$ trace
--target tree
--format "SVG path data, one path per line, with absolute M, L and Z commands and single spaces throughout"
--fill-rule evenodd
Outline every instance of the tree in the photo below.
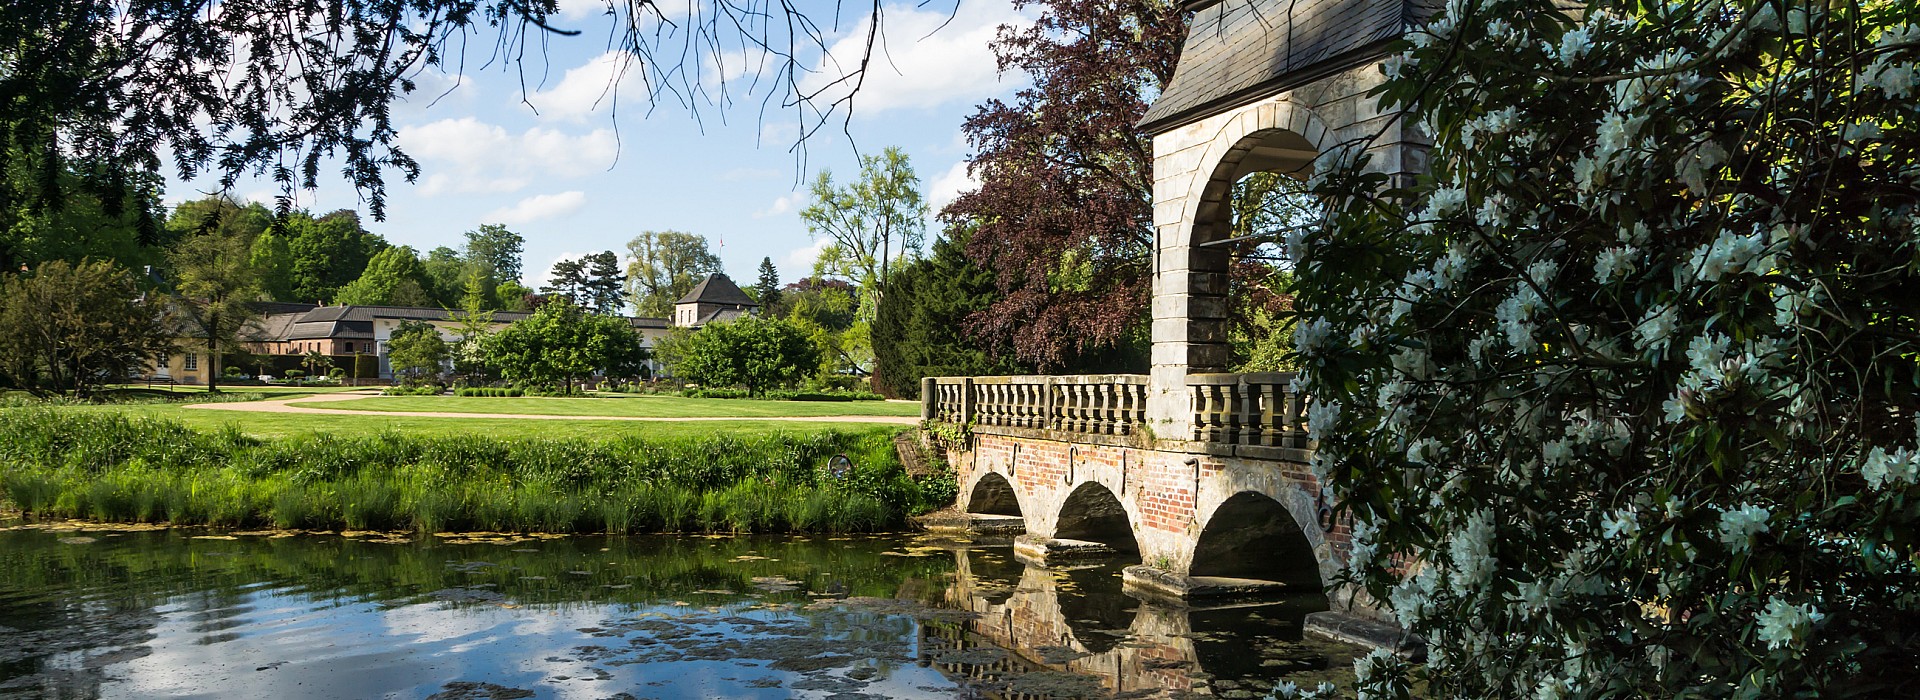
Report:
M 303 356 L 300 363 L 309 376 L 316 377 L 325 377 L 334 366 L 331 359 L 319 350 L 308 350 Z
M 548 283 L 539 289 L 542 294 L 553 298 L 560 299 L 574 306 L 583 306 L 588 302 L 590 294 L 589 289 L 590 280 L 587 259 L 564 259 L 556 261 L 550 270 Z
M 391 108 L 416 90 L 416 78 L 426 71 L 465 65 L 471 31 L 490 55 L 517 63 L 554 42 L 585 33 L 610 37 L 614 75 L 649 75 L 642 98 L 700 94 L 719 98 L 686 104 L 729 104 L 737 88 L 792 106 L 807 135 L 851 107 L 851 92 L 861 84 L 871 49 L 830 63 L 849 67 L 827 75 L 827 90 L 809 80 L 817 54 L 851 18 L 730 4 L 701 9 L 648 1 L 604 3 L 599 27 L 589 32 L 556 27 L 560 5 L 553 0 L 413 0 L 397 3 L 316 3 L 294 0 L 229 3 L 186 2 L 129 5 L 115 0 L 64 0 L 7 4 L 0 18 L 0 93 L 9 96 L 0 112 L 0 173 L 35 154 L 60 154 L 117 173 L 158 174 L 164 155 L 182 181 L 212 172 L 227 190 L 245 173 L 266 173 L 286 191 L 316 188 L 322 171 L 337 172 L 363 193 L 373 218 L 384 217 L 386 170 L 395 170 L 411 182 L 420 166 L 400 148 Z M 751 75 L 715 81 L 700 65 L 732 65 L 748 46 L 780 59 L 752 63 Z M 866 47 L 881 41 L 882 5 L 873 3 Z M 607 100 L 617 102 L 621 83 L 606 84 Z
M 430 251 L 422 264 L 424 278 L 429 284 L 428 295 L 432 305 L 446 307 L 460 305 L 466 291 L 466 281 L 480 272 L 458 251 L 445 246 L 439 246 Z
M 751 395 L 761 395 L 770 387 L 794 384 L 814 375 L 819 364 L 818 350 L 800 329 L 784 321 L 748 316 L 735 321 L 709 324 L 679 339 L 669 357 L 669 370 L 677 377 L 705 386 L 744 386 Z
M 467 232 L 465 249 L 468 260 L 483 270 L 490 284 L 495 285 L 506 282 L 518 282 L 521 278 L 525 238 L 499 224 L 484 224 L 476 230 Z
M 1145 344 L 1152 246 L 1151 145 L 1135 128 L 1149 101 L 1172 77 L 1186 29 L 1181 3 L 1163 2 L 1040 0 L 1041 16 L 1031 28 L 1002 28 L 992 47 L 1004 70 L 1024 71 L 1033 84 L 1019 91 L 1011 104 L 992 99 L 962 126 L 975 155 L 968 166 L 981 187 L 962 194 L 941 213 L 945 220 L 979 227 L 969 244 L 969 256 L 994 274 L 1001 294 L 990 309 L 971 318 L 967 330 L 978 339 L 1010 338 L 1016 358 L 1045 372 L 1086 368 L 1089 355 Z
M 284 217 L 282 225 L 287 234 L 291 263 L 293 293 L 297 301 L 324 303 L 333 302 L 340 289 L 359 278 L 367 268 L 373 256 L 389 246 L 385 240 L 362 229 L 357 214 L 350 210 L 339 210 L 315 219 L 304 212 L 293 212 Z
M 448 347 L 435 325 L 422 321 L 409 320 L 402 323 L 392 334 L 388 342 L 387 356 L 394 371 L 406 375 L 406 384 L 416 384 L 436 380 L 448 355 Z
M 131 271 L 158 262 L 171 235 L 161 224 L 165 212 L 160 202 L 161 183 L 150 177 L 111 171 L 62 159 L 57 148 L 50 152 L 16 159 L 12 168 L 0 170 L 0 270 L 14 271 L 56 259 L 76 263 L 85 259 L 110 260 Z
M 758 278 L 756 284 L 752 290 L 756 301 L 761 305 L 761 314 L 776 318 L 780 316 L 781 301 L 779 273 L 769 257 L 764 257 L 758 269 Z
M 1920 466 L 1914 416 L 1920 415 L 1920 277 L 1913 235 L 1920 216 L 1920 111 L 1912 80 L 1920 55 L 1920 4 L 1888 2 L 1786 5 L 1749 0 L 1693 6 L 1600 1 L 1568 14 L 1548 0 L 1454 3 L 1414 35 L 1378 93 L 1384 115 L 1403 111 L 1433 138 L 1428 175 L 1395 183 L 1346 150 L 1322 156 L 1314 190 L 1334 207 L 1325 227 L 1300 231 L 1287 246 L 1298 258 L 1296 347 L 1318 447 L 1313 466 L 1353 524 L 1353 555 L 1338 584 L 1362 587 L 1412 631 L 1434 641 L 1426 665 L 1415 670 L 1383 654 L 1359 663 L 1364 697 L 1407 697 L 1410 676 L 1437 697 L 1799 697 L 1912 695 L 1920 637 Z
M 374 255 L 361 276 L 341 289 L 335 298 L 337 303 L 347 305 L 407 306 L 432 306 L 435 300 L 430 291 L 435 286 L 414 250 L 409 246 L 388 247 Z
M 627 271 L 628 296 L 635 306 L 637 316 L 664 318 L 671 315 L 675 303 L 709 275 L 722 272 L 722 264 L 718 256 L 710 251 L 705 237 L 676 231 L 646 231 L 633 238 L 627 245 L 630 261 Z
M 846 374 L 869 374 L 872 368 L 872 345 L 867 324 L 859 315 L 862 297 L 858 288 L 843 279 L 805 278 L 788 286 L 782 294 L 786 321 L 802 332 L 815 344 L 820 364 L 817 373 L 821 375 Z
M 469 386 L 491 381 L 496 372 L 490 364 L 487 347 L 492 334 L 494 313 L 488 309 L 489 301 L 483 290 L 481 277 L 476 274 L 469 276 L 462 310 L 452 313 L 452 319 L 457 325 L 458 340 L 449 347 L 454 370 Z
M 560 387 L 571 393 L 575 382 L 599 372 L 612 376 L 635 376 L 646 359 L 646 352 L 639 335 L 624 318 L 588 314 L 574 304 L 553 303 L 542 306 L 530 316 L 515 322 L 493 336 L 489 344 L 489 364 L 498 369 L 502 377 L 514 383 L 546 387 Z
M 535 291 L 515 281 L 502 282 L 495 290 L 494 298 L 494 308 L 506 311 L 523 312 L 532 310 L 533 305 L 530 300 L 535 296 Z
M 180 241 L 168 255 L 173 275 L 176 305 L 182 317 L 198 334 L 208 354 L 205 370 L 208 392 L 216 391 L 222 353 L 240 349 L 239 332 L 258 317 L 258 312 L 250 305 L 262 295 L 257 271 L 249 264 L 248 247 L 242 237 L 214 232 L 195 235 Z
M 618 256 L 610 250 L 582 257 L 587 279 L 584 286 L 584 297 L 588 307 L 600 315 L 619 315 L 626 306 L 625 284 L 628 277 L 622 274 Z
M 106 261 L 86 261 L 75 266 L 59 260 L 44 263 L 30 273 L 0 275 L 0 378 L 14 387 L 42 396 L 64 391 L 80 397 L 109 378 L 131 376 L 169 354 L 173 340 L 166 324 L 164 307 L 142 292 L 131 273 Z
M 889 285 L 889 294 L 881 299 L 872 328 L 872 347 L 875 360 L 875 390 L 893 397 L 918 398 L 922 377 L 1016 374 L 1023 370 L 1012 362 L 1010 348 L 982 348 L 961 330 L 966 318 L 989 307 L 997 296 L 991 273 L 973 264 L 965 255 L 968 231 L 956 228 L 934 243 L 931 256 L 897 268 Z
M 286 239 L 270 228 L 254 239 L 250 247 L 249 264 L 260 276 L 263 293 L 270 299 L 276 301 L 298 301 L 293 293 L 292 280 L 292 256 Z
M 891 146 L 878 155 L 861 157 L 860 179 L 844 188 L 835 187 L 830 170 L 821 170 L 811 188 L 813 202 L 799 214 L 815 237 L 825 236 L 833 240 L 822 255 L 830 271 L 856 280 L 868 293 L 878 295 L 894 258 L 921 250 L 927 209 L 919 191 L 919 181 L 903 151 Z

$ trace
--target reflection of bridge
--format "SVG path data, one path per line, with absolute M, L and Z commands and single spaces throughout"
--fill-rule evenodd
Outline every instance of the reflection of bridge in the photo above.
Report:
M 946 590 L 947 604 L 979 615 L 966 624 L 923 624 L 921 657 L 951 675 L 1001 687 L 1000 698 L 1047 697 L 1018 681 L 1022 674 L 1044 671 L 1067 671 L 1094 681 L 1108 694 L 1148 697 L 1216 694 L 1221 688 L 1208 685 L 1239 685 L 1254 678 L 1253 688 L 1263 693 L 1281 673 L 1350 668 L 1350 652 L 1319 647 L 1249 650 L 1243 642 L 1255 638 L 1299 641 L 1301 617 L 1321 604 L 1299 598 L 1228 609 L 1200 610 L 1133 600 L 1123 595 L 1111 567 L 1058 570 L 993 560 L 991 556 L 959 549 L 955 584 Z M 966 652 L 996 649 L 1009 650 L 1014 656 Z
M 1018 551 L 1037 562 L 1103 552 L 1136 553 L 1143 565 L 1127 568 L 1127 584 L 1137 592 L 1181 599 L 1289 586 L 1322 586 L 1345 561 L 1349 545 L 1346 525 L 1329 521 L 1327 502 L 1307 465 L 1312 451 L 1303 427 L 1308 399 L 1292 391 L 1286 374 L 1228 374 L 1227 304 L 1232 184 L 1250 173 L 1265 171 L 1305 178 L 1321 154 L 1366 158 L 1366 167 L 1398 179 L 1422 169 L 1425 150 L 1413 126 L 1382 111 L 1366 93 L 1381 82 L 1386 47 L 1424 14 L 1419 0 L 1185 0 L 1194 17 L 1176 74 L 1139 126 L 1153 138 L 1155 251 L 1151 375 L 927 378 L 923 387 L 924 419 L 970 427 L 968 437 L 950 451 L 962 479 L 962 506 L 982 520 L 1019 518 L 1025 529 Z

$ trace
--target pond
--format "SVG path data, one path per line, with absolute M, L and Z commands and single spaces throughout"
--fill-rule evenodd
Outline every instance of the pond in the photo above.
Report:
M 525 537 L 482 533 L 422 538 L 384 533 L 305 534 L 36 525 L 0 528 L 0 698 L 611 698 L 1214 697 L 1264 697 L 1276 680 L 1350 682 L 1355 647 L 1300 637 L 1299 618 L 1320 606 L 1311 598 L 1197 611 L 1147 603 L 1122 595 L 1117 565 L 1060 571 L 1020 565 L 1006 544 L 914 535 L 751 537 Z

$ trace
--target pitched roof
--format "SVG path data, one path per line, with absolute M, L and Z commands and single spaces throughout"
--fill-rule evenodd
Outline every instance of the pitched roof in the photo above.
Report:
M 758 304 L 725 275 L 716 273 L 710 275 L 675 304 L 703 303 L 750 307 L 758 307 Z
M 1431 14 L 1438 0 L 1190 0 L 1186 6 L 1194 11 L 1175 76 L 1149 108 L 1137 127 L 1151 135 L 1306 84 L 1384 55 L 1385 45 Z

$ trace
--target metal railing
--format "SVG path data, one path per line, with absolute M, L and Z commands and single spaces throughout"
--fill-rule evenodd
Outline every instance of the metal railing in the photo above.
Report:
M 1049 376 L 927 377 L 922 386 L 923 418 L 948 423 L 1038 429 L 1101 435 L 1131 435 L 1145 422 L 1148 377 L 1144 375 L 1073 375 Z
M 1187 376 L 1193 416 L 1193 440 L 1203 442 L 1307 449 L 1310 442 L 1305 426 L 1306 396 L 1292 390 L 1294 373 L 1248 373 L 1244 374 L 1192 374 Z

